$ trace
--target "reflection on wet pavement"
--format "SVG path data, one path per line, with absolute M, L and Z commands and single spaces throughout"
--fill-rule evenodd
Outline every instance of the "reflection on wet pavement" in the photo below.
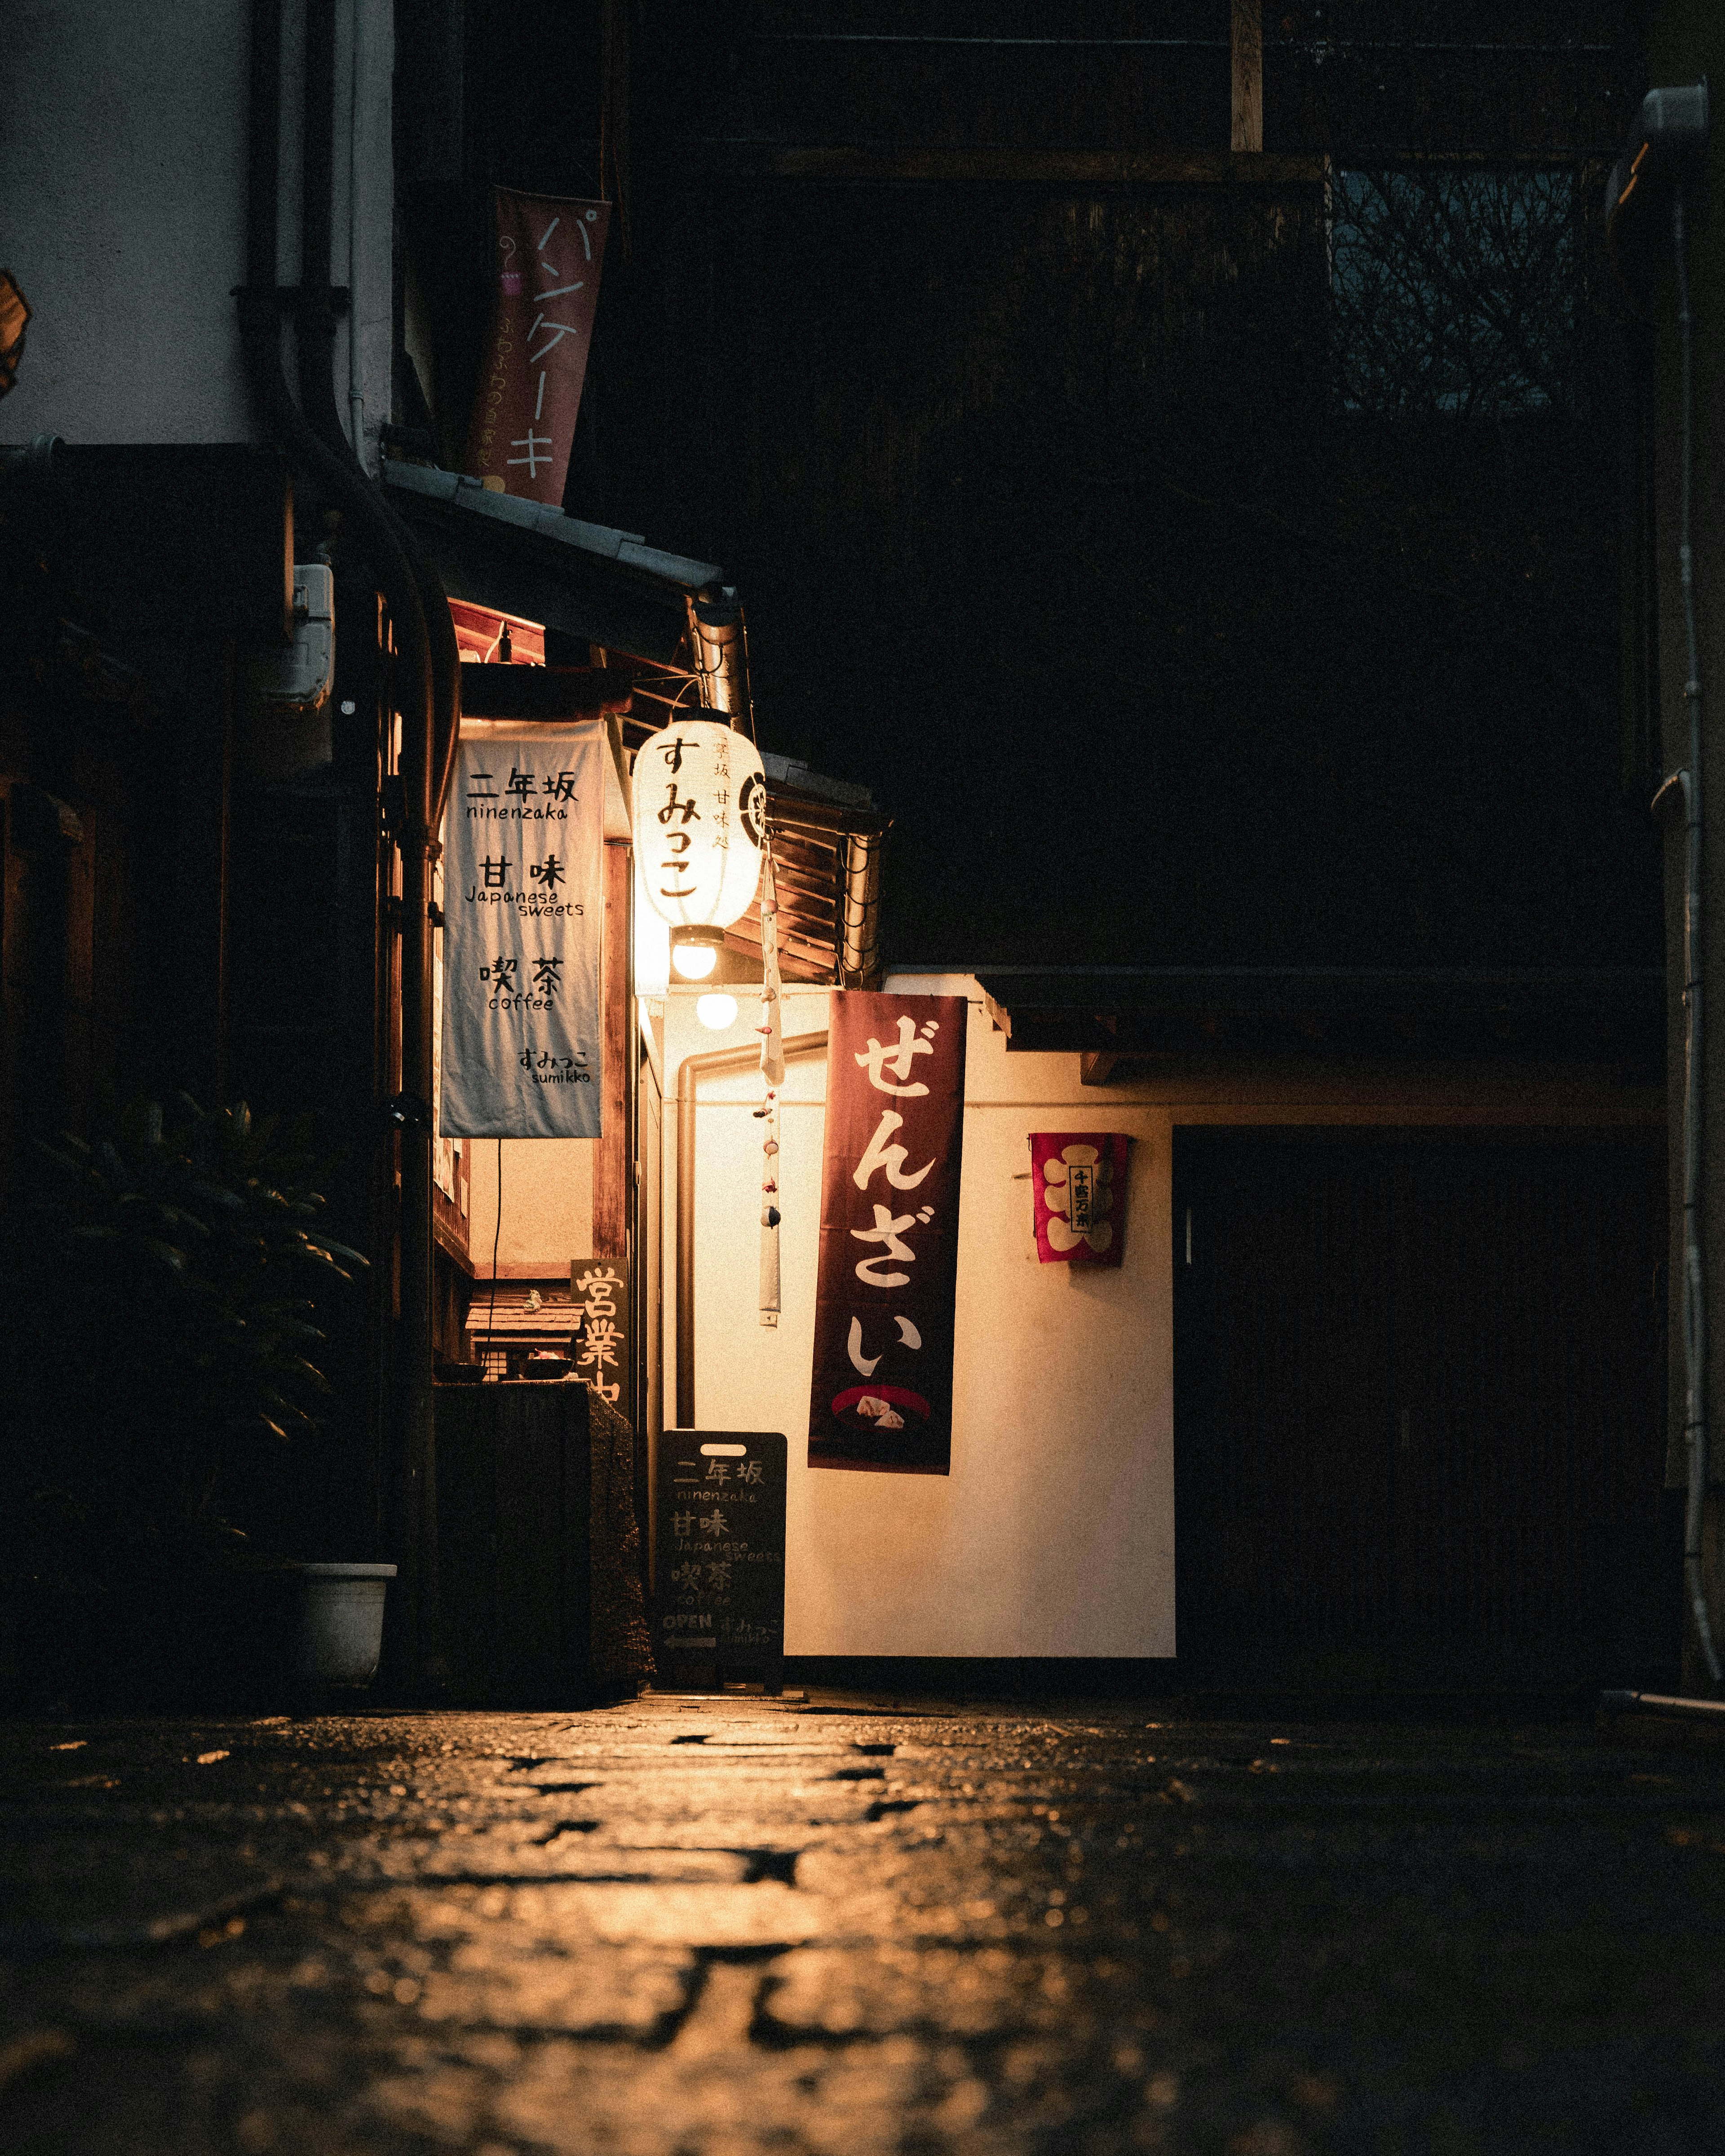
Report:
M 1574 1721 L 1475 1727 L 1232 1721 L 1145 1706 L 1052 1709 L 649 1698 L 570 1715 L 436 1714 L 0 1725 L 0 2137 L 13 2156 L 273 2155 L 746 2156 L 772 2151 L 851 2156 L 1183 2150 L 1260 2156 L 1324 2152 L 1715 2151 L 1725 2110 L 1725 2030 L 1715 1973 L 1725 1865 L 1725 1753 Z

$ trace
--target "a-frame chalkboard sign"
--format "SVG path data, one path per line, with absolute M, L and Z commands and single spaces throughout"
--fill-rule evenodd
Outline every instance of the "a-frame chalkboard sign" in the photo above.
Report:
M 675 1430 L 664 1431 L 658 1450 L 654 1635 L 658 1690 L 717 1692 L 729 1684 L 761 1685 L 773 1693 L 783 1687 L 787 1442 L 781 1434 Z

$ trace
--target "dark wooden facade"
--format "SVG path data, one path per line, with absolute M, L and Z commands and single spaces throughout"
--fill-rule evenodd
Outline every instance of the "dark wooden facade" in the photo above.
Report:
M 1257 151 L 1235 151 L 1235 36 L 1230 0 L 978 11 L 955 5 L 545 7 L 515 0 L 467 32 L 456 134 L 407 131 L 404 200 L 465 204 L 408 250 L 441 291 L 439 428 L 459 437 L 487 182 L 616 195 L 620 208 L 566 506 L 645 526 L 723 562 L 748 597 L 762 744 L 870 785 L 895 818 L 882 867 L 887 963 L 1577 967 L 1658 963 L 1657 863 L 1640 808 L 1656 680 L 1641 624 L 1623 637 L 1620 484 L 1645 431 L 1633 350 L 1604 285 L 1594 198 L 1641 82 L 1638 11 L 1626 0 L 1295 7 L 1263 18 Z M 1485 416 L 1347 408 L 1334 249 L 1353 173 L 1535 175 L 1567 203 L 1558 360 L 1543 404 Z M 444 0 L 415 0 L 414 80 L 426 113 L 451 107 Z
M 1176 1138 L 1174 1250 L 1179 1661 L 1195 1675 L 1356 1689 L 1490 1686 L 1513 1691 L 1604 1678 L 1635 1685 L 1676 1677 L 1680 1498 L 1664 1492 L 1665 1152 L 1660 1132 L 1450 1130 L 1183 1131 Z
M 1247 0 L 1084 0 L 1064 11 L 866 0 L 717 8 L 681 0 L 557 10 L 511 0 L 469 44 L 459 157 L 422 159 L 424 200 L 478 202 L 483 182 L 614 195 L 620 207 L 567 506 L 644 525 L 724 562 L 748 595 L 762 744 L 870 785 L 893 818 L 880 875 L 886 966 L 978 973 L 1020 1047 L 1085 1050 L 1085 1081 L 1199 1065 L 1219 1090 L 1272 1058 L 1346 1093 L 1349 1070 L 1435 1069 L 1462 1107 L 1486 1058 L 1651 1089 L 1661 1063 L 1659 841 L 1645 814 L 1661 679 L 1651 587 L 1646 354 L 1607 286 L 1596 208 L 1604 171 L 1644 85 L 1640 10 L 1629 0 L 1378 0 L 1262 10 Z M 1595 1511 L 1543 1547 L 1533 1522 L 1553 1452 L 1506 1454 L 1412 1512 L 1384 1495 L 1379 1454 L 1353 1479 L 1411 1599 L 1372 1604 L 1380 1636 L 1403 1626 L 1507 1474 L 1523 1526 L 1491 1546 L 1529 1595 L 1574 1591 L 1608 1543 L 1614 1580 L 1659 1568 L 1659 1377 L 1639 1272 L 1660 1209 L 1637 1157 L 1619 1258 L 1583 1292 L 1549 1269 L 1606 1233 L 1591 1154 L 1486 1147 L 1466 1171 L 1493 1252 L 1476 1268 L 1414 1188 L 1434 1155 L 1409 1137 L 1394 1201 L 1373 1178 L 1394 1148 L 1337 1156 L 1411 1300 L 1428 1291 L 1517 1399 L 1535 1304 L 1611 1338 L 1620 1448 L 1607 1460 L 1560 1401 L 1545 1435 L 1582 1463 Z M 1537 320 L 1502 383 L 1436 387 L 1414 344 L 1359 300 L 1343 243 L 1372 203 L 1428 316 L 1497 307 L 1496 358 Z M 1198 1639 L 1243 1636 L 1204 1573 L 1236 1563 L 1252 1503 L 1307 1462 L 1283 1450 L 1179 1497 Z M 1182 1449 L 1203 1443 L 1195 1368 L 1245 1388 L 1229 1411 L 1268 1428 L 1278 1373 L 1226 1348 L 1231 1313 L 1183 1294 L 1177 1310 Z M 1259 1180 L 1268 1270 L 1250 1271 L 1266 1337 L 1317 1342 L 1295 1194 Z M 1574 1639 L 1625 1664 L 1670 1628 L 1656 1597 Z M 470 289 L 480 248 L 446 218 L 431 276 Z M 1499 1648 L 1548 1640 L 1579 1608 L 1500 1613 Z M 1373 1305 L 1359 1325 L 1393 1360 L 1408 1312 Z M 1336 1559 L 1335 1522 L 1301 1514 L 1305 1564 Z M 1599 1525 L 1627 1475 L 1638 1494 L 1617 1542 Z M 1514 235 L 1537 210 L 1550 235 L 1543 272 Z M 464 358 L 450 335 L 439 380 L 459 406 Z M 1343 1471 L 1332 1460 L 1301 1486 L 1307 1511 Z M 1548 1273 L 1508 1278 L 1527 1238 Z M 1481 1409 L 1467 1443 L 1510 1441 Z M 556 52 L 542 90 L 519 62 Z

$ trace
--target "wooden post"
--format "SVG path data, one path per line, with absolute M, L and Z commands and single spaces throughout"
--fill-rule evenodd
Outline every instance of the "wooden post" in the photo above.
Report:
M 630 1051 L 629 953 L 632 862 L 629 844 L 612 841 L 604 847 L 604 909 L 602 972 L 603 1133 L 597 1142 L 593 1182 L 592 1255 L 620 1260 L 627 1258 L 629 1204 L 629 1059 Z
M 1230 147 L 1234 152 L 1260 153 L 1263 148 L 1261 0 L 1231 0 L 1232 110 Z

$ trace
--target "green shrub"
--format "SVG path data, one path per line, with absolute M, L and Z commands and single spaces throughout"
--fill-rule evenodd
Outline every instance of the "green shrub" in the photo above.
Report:
M 134 1103 L 95 1139 L 38 1146 L 33 1173 L 10 1209 L 4 1240 L 3 1284 L 14 1317 L 0 1353 L 6 1423 L 0 1450 L 0 1551 L 13 1569 L 106 1573 L 126 1559 L 230 1552 L 240 1538 L 220 1511 L 223 1471 L 259 1442 L 278 1445 L 317 1427 L 317 1400 L 330 1389 L 312 1358 L 324 1337 L 315 1289 L 346 1281 L 366 1260 L 320 1230 L 323 1199 L 305 1180 L 309 1167 L 270 1122 L 255 1120 L 244 1104 L 207 1112 L 183 1095 L 165 1113 L 156 1103 Z

